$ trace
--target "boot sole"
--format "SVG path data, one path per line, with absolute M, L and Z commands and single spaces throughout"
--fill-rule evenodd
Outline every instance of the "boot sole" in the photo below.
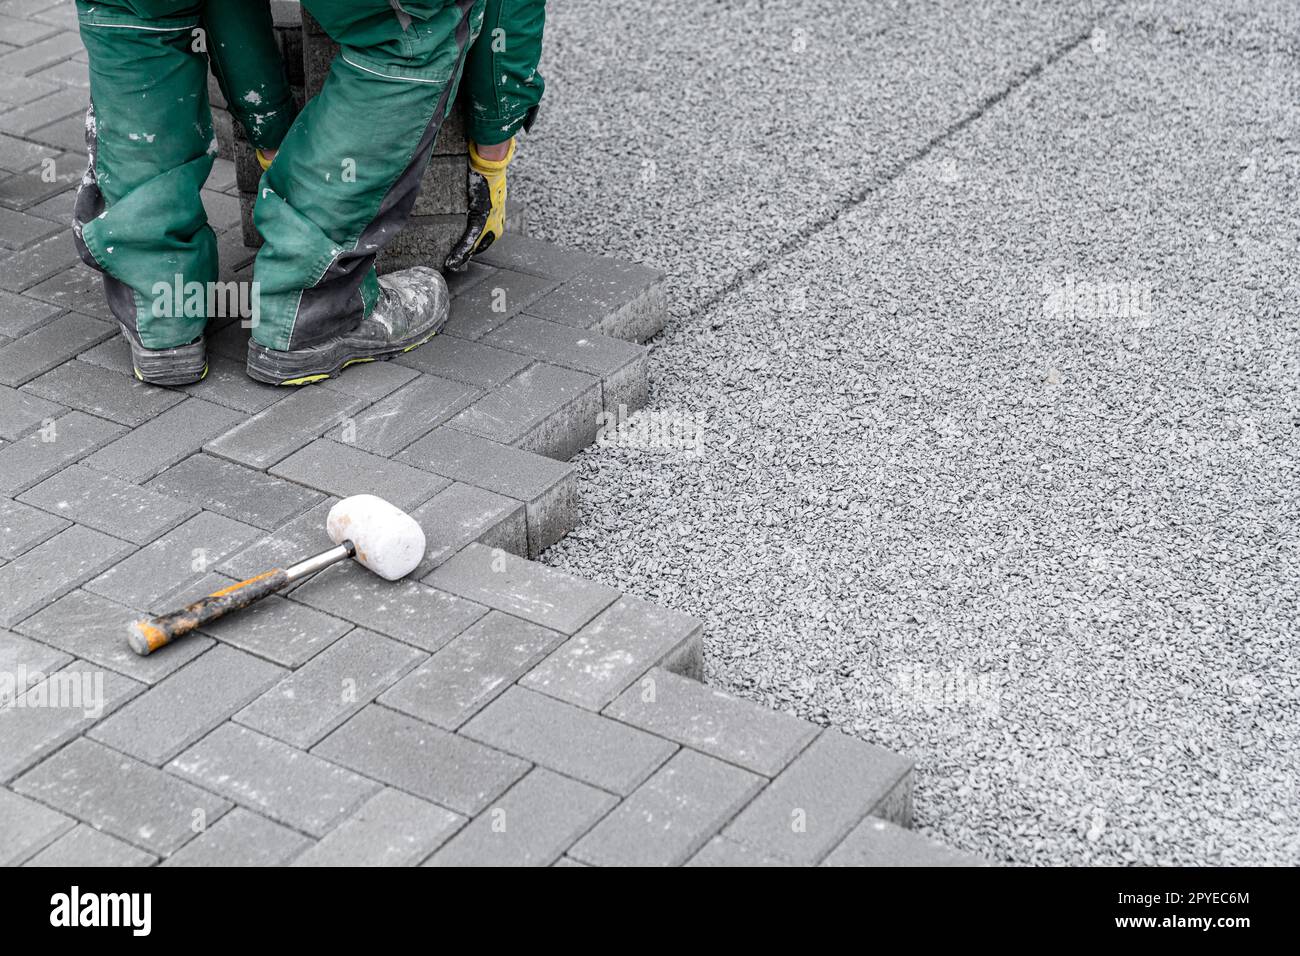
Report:
M 414 341 L 361 355 L 341 353 L 331 362 L 316 354 L 303 356 L 296 353 L 268 349 L 250 340 L 248 348 L 247 374 L 257 381 L 280 386 L 302 386 L 326 380 L 338 376 L 343 370 L 352 365 L 378 361 L 386 361 L 398 355 L 409 352 L 431 340 L 441 329 L 436 328 L 423 333 Z
M 124 325 L 119 324 L 123 335 L 130 345 L 133 371 L 136 379 L 149 384 L 172 386 L 194 384 L 205 378 L 208 371 L 205 345 L 202 339 L 188 345 L 158 350 L 144 348 Z

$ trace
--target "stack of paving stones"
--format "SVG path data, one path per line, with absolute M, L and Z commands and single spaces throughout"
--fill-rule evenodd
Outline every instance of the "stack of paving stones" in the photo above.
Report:
M 595 439 L 599 413 L 646 402 L 646 341 L 664 322 L 661 276 L 651 268 L 509 236 L 452 284 L 452 316 L 444 335 L 396 361 L 357 367 L 338 379 L 296 391 L 263 386 L 243 375 L 246 332 L 237 319 L 213 327 L 207 380 L 182 390 L 136 382 L 95 278 L 77 262 L 65 221 L 85 157 L 78 150 L 86 71 L 71 4 L 10 0 L 0 11 L 0 537 L 0 862 L 12 865 L 390 864 L 741 865 L 972 863 L 909 831 L 912 765 L 891 752 L 703 686 L 698 621 L 530 561 L 574 525 L 576 485 L 570 458 Z M 126 648 L 126 624 L 328 546 L 323 517 L 340 495 L 374 492 L 411 511 L 428 535 L 428 556 L 410 578 L 392 584 L 345 564 L 143 659 Z M 229 274 L 247 269 L 233 166 L 220 160 L 204 195 Z

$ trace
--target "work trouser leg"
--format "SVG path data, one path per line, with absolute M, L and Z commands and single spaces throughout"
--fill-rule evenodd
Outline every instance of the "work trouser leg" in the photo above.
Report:
M 296 109 L 275 35 L 273 20 L 267 0 L 203 0 L 201 15 L 212 67 L 233 118 L 242 125 L 252 146 L 264 150 L 276 149 L 293 122 Z
M 179 300 L 174 291 L 191 283 L 207 284 L 217 278 L 217 244 L 199 196 L 216 154 L 206 87 L 207 58 L 199 41 L 199 3 L 176 0 L 77 0 L 80 33 L 88 54 L 91 106 L 87 114 L 88 167 L 74 206 L 74 238 L 83 260 L 103 273 L 110 308 L 116 319 L 137 333 L 145 348 L 166 349 L 190 343 L 201 334 L 207 319 L 203 308 Z
M 395 236 L 411 212 L 436 134 L 455 96 L 466 54 L 481 24 L 483 0 L 306 0 L 303 5 L 341 47 L 319 94 L 306 105 L 280 145 L 276 158 L 262 179 L 253 219 L 265 242 L 254 263 L 262 310 L 251 335 L 258 344 L 274 350 L 303 349 L 355 328 L 373 307 L 380 291 L 373 264 L 377 253 Z
M 529 124 L 544 92 L 544 81 L 538 70 L 542 47 L 545 18 L 545 0 L 486 0 L 482 32 L 470 51 L 465 68 L 465 84 L 470 113 L 468 120 L 470 139 L 477 144 L 490 145 L 502 143 L 514 136 L 520 128 Z

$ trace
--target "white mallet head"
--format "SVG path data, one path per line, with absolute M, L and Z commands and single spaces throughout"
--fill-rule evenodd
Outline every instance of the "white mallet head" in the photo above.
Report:
M 426 540 L 422 529 L 412 517 L 388 502 L 374 495 L 362 494 L 345 498 L 332 507 L 327 518 L 327 534 L 336 545 L 351 541 L 355 549 L 355 559 L 364 566 L 385 579 L 394 580 L 404 577 L 418 566 L 425 554 Z

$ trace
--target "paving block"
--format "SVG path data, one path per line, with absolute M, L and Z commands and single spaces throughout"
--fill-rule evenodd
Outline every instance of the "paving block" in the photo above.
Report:
M 333 377 L 320 382 L 318 386 L 357 397 L 369 402 L 376 402 L 391 394 L 417 377 L 416 370 L 388 360 L 357 364 L 349 367 L 346 374 Z
M 156 417 L 168 408 L 182 401 L 184 396 L 180 393 L 149 385 L 88 363 L 75 361 L 67 361 L 27 383 L 22 389 L 26 392 L 131 427 L 139 425 Z
M 77 739 L 16 781 L 13 789 L 22 794 L 31 796 L 118 838 L 160 856 L 169 855 L 195 835 L 195 827 L 208 824 L 231 807 L 228 802 L 171 775 L 87 739 Z
M 113 475 L 80 465 L 72 465 L 23 493 L 19 500 L 37 506 L 52 514 L 140 545 L 147 544 L 199 511 L 195 505 L 125 481 Z
M 471 544 L 430 574 L 425 581 L 443 590 L 567 634 L 574 634 L 620 596 L 612 589 L 479 544 Z
M 822 733 L 729 826 L 723 835 L 762 851 L 807 866 L 821 861 L 867 814 L 883 812 L 905 824 L 910 814 L 912 763 L 898 755 L 830 729 Z
M 0 494 L 16 495 L 121 436 L 125 428 L 77 411 L 72 411 L 19 440 L 0 448 Z
M 20 292 L 73 265 L 78 259 L 70 234 L 60 232 L 6 257 L 4 270 L 0 274 L 0 287 L 11 292 Z M 6 204 L 23 208 L 48 195 L 53 184 L 44 182 L 44 177 L 29 172 L 4 181 L 3 186 Z M 4 352 L 0 350 L 0 380 L 8 382 L 8 378 L 19 366 L 11 366 Z M 36 361 L 41 353 L 37 347 L 30 347 L 24 354 L 28 361 Z M 47 335 L 38 341 L 52 347 L 57 346 L 59 338 Z M 59 359 L 26 376 L 31 378 L 58 363 Z M 27 186 L 29 192 L 21 197 L 15 187 Z M 78 323 L 62 323 L 69 328 L 80 328 Z M 100 323 L 105 331 L 117 331 L 106 324 Z M 79 320 L 88 320 L 87 316 L 79 316 Z
M 36 131 L 74 113 L 85 113 L 88 97 L 86 90 L 74 87 L 59 90 L 49 95 L 0 113 L 0 128 L 9 133 L 48 142 Z M 82 139 L 72 146 L 84 146 L 84 122 Z
M 448 427 L 566 462 L 595 441 L 601 421 L 602 399 L 600 380 L 587 374 L 542 363 L 536 363 L 450 419 Z
M 0 289 L 0 334 L 12 339 L 17 338 L 42 325 L 60 310 L 47 303 Z
M 407 465 L 329 439 L 317 439 L 271 468 L 272 474 L 325 492 L 341 498 L 356 494 L 374 494 L 403 509 L 409 509 L 429 499 L 447 484 L 446 479 Z
M 777 775 L 818 735 L 820 729 L 814 724 L 764 707 L 662 669 L 656 669 L 626 690 L 604 713 L 608 716 L 769 777 Z
M 220 515 L 204 511 L 186 521 L 86 584 L 86 590 L 133 607 L 149 609 L 161 599 L 193 584 L 225 558 L 255 538 L 259 532 L 253 527 Z
M 685 865 L 692 867 L 788 867 L 792 865 L 786 861 L 765 854 L 753 848 L 717 835 L 713 838 Z
M 208 373 L 201 382 L 185 387 L 185 394 L 248 414 L 254 414 L 287 397 L 284 391 L 275 386 L 255 381 L 247 375 L 244 360 L 209 353 Z M 94 361 L 90 357 L 83 355 L 83 360 Z M 105 343 L 100 350 L 113 343 Z
M 473 815 L 485 808 L 531 767 L 526 761 L 373 704 L 366 707 L 314 748 L 312 752 L 347 766 L 373 778 L 462 814 Z
M 243 418 L 240 412 L 194 398 L 187 399 L 89 456 L 85 464 L 132 482 L 144 481 L 194 453 L 211 437 L 224 431 Z
M 265 469 L 289 456 L 365 406 L 364 400 L 326 389 L 308 389 L 299 390 L 205 444 L 205 450 L 253 468 Z
M 662 284 L 662 272 L 637 264 L 604 258 L 596 264 L 570 279 L 558 288 L 527 306 L 525 312 L 538 317 L 630 341 L 643 342 L 662 329 L 666 321 L 666 298 Z
M 52 35 L 59 31 L 51 25 L 30 20 L 10 16 L 0 15 L 0 36 L 4 36 L 4 42 L 16 46 L 26 46 Z
M 460 295 L 497 272 L 496 268 L 471 260 L 465 269 L 459 272 L 450 272 L 443 274 L 450 294 L 454 297 Z
M 487 612 L 487 607 L 411 580 L 388 582 L 351 562 L 323 571 L 293 591 L 293 599 L 325 612 L 431 652 L 435 651 L 467 628 Z
M 524 677 L 520 684 L 591 710 L 602 709 L 651 668 L 665 659 L 688 655 L 686 647 L 700 644 L 702 628 L 700 622 L 682 613 L 658 607 L 634 596 L 625 595 L 601 613 Z
M 17 386 L 37 377 L 114 334 L 116 330 L 105 322 L 77 313 L 68 313 L 46 322 L 0 349 L 0 385 Z
M 0 787 L 0 866 L 15 866 L 39 851 L 75 826 L 75 821 L 47 807 Z
M 166 867 L 176 866 L 205 867 L 225 866 L 234 867 L 281 866 L 285 864 L 312 844 L 306 836 L 241 807 L 235 807 L 162 863 Z
M 493 610 L 381 695 L 378 700 L 387 706 L 449 730 L 457 728 L 541 659 L 565 638 L 559 633 Z
M 0 498 L 0 558 L 10 560 L 47 540 L 70 524 L 60 516 L 49 514 L 34 507 L 5 498 Z
M 577 860 L 600 866 L 676 866 L 684 863 L 766 785 L 767 779 L 691 750 L 681 750 L 568 851 Z
M 525 506 L 529 557 L 535 557 L 573 528 L 577 520 L 577 483 L 573 466 L 444 427 L 434 430 L 399 455 L 399 459 L 431 472 L 521 501 Z
M 0 568 L 0 627 L 14 624 L 93 577 L 123 558 L 133 550 L 132 545 L 96 531 L 73 525 Z
M 322 837 L 378 789 L 376 784 L 328 761 L 238 725 L 226 723 L 172 761 L 168 769 L 261 814 L 312 835 Z
M 8 170 L 15 173 L 30 169 L 51 152 L 48 148 L 4 133 L 0 133 L 0 169 Z M 35 87 L 38 94 L 52 92 L 57 86 L 37 80 L 20 81 L 13 78 L 6 78 L 5 88 L 0 91 L 0 102 L 12 104 L 18 102 L 18 98 L 10 95 Z
M 390 457 L 467 407 L 483 394 L 480 389 L 433 375 L 422 375 L 329 432 L 328 437 L 359 449 L 386 457 Z
M 431 158 L 422 181 L 422 186 L 417 196 L 412 212 L 417 215 L 430 215 L 465 214 L 467 210 L 466 179 L 466 155 L 434 155 Z
M 224 643 L 253 653 L 286 667 L 299 667 L 353 629 L 352 624 L 290 600 L 273 595 L 248 608 L 206 626 L 203 631 Z
M 444 843 L 466 821 L 462 815 L 396 790 L 386 788 L 371 798 L 350 817 L 294 861 L 293 866 L 409 866 L 417 864 Z
M 488 250 L 476 257 L 476 261 L 482 264 L 546 277 L 561 281 L 569 279 L 595 265 L 600 261 L 600 257 L 579 250 L 532 238 L 519 233 L 510 233 L 497 242 Z
M 986 866 L 986 862 L 980 858 L 956 851 L 935 842 L 920 834 L 874 816 L 868 816 L 828 855 L 821 865 L 827 866 L 878 867 L 931 867 Z
M 0 631 L 0 708 L 3 708 L 25 693 L 29 687 L 41 681 L 49 674 L 58 670 L 71 661 L 70 656 L 48 645 L 8 631 Z
M 518 374 L 531 363 L 532 359 L 527 356 L 461 338 L 440 335 L 417 349 L 399 356 L 393 361 L 430 375 L 484 389 L 493 389 Z
M 79 824 L 23 865 L 31 867 L 148 867 L 157 862 L 157 857 L 116 838 L 103 833 L 85 824 Z
M 77 263 L 56 273 L 26 290 L 24 295 L 67 310 L 92 316 L 98 316 L 107 311 L 102 276 L 83 264 Z M 76 195 L 70 191 L 32 208 L 30 212 L 45 215 L 53 203 L 61 201 L 63 195 Z M 71 211 L 69 207 L 64 222 L 71 218 Z
M 10 249 L 20 249 L 34 244 L 59 230 L 59 226 L 55 223 L 29 214 L 8 209 L 0 209 L 0 245 Z M 7 293 L 1 299 L 11 296 Z
M 674 744 L 633 728 L 514 685 L 493 701 L 461 728 L 461 734 L 612 792 L 628 795 L 678 749 Z
M 158 683 L 92 729 L 89 737 L 153 765 L 161 765 L 198 740 L 285 675 L 283 669 L 239 650 L 219 644 Z
M 558 286 L 557 280 L 501 268 L 484 281 L 473 286 L 454 298 L 451 303 L 449 318 L 442 334 L 470 340 L 479 339 Z
M 52 64 L 67 59 L 82 49 L 79 36 L 76 32 L 60 31 L 38 42 L 21 47 L 17 50 L 0 57 L 0 72 L 21 76 L 26 76 Z
M 586 831 L 616 805 L 617 797 L 538 766 L 472 821 L 445 846 L 429 859 L 425 866 L 550 866 Z
M 206 509 L 266 530 L 274 529 L 310 508 L 321 500 L 322 496 L 301 486 L 229 461 L 204 454 L 197 454 L 164 471 L 145 485 L 147 489 L 200 505 Z
M 331 495 L 303 513 L 220 563 L 216 570 L 237 580 L 253 576 L 269 569 L 286 567 L 334 546 L 326 531 L 326 522 L 329 511 L 338 500 Z
M 411 513 L 426 534 L 426 556 L 412 574 L 420 578 L 451 557 L 467 544 L 477 542 L 489 547 L 502 549 L 512 554 L 526 556 L 528 552 L 526 512 L 523 503 L 502 495 L 459 482 L 454 482 Z
M 427 655 L 407 645 L 361 629 L 354 629 L 237 713 L 233 719 L 237 722 L 303 749 L 310 748 L 414 667 L 427 659 Z

